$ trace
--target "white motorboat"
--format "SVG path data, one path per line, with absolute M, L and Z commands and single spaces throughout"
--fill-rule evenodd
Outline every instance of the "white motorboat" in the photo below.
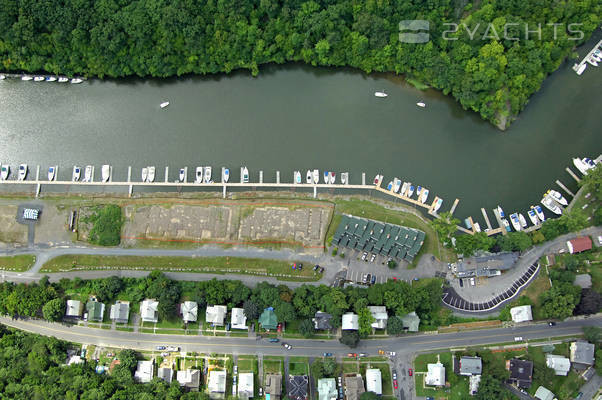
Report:
M 505 218 L 505 214 L 503 210 L 499 204 L 497 207 L 497 209 L 498 213 L 501 218 Z
M 331 171 L 330 174 L 329 178 L 329 182 L 330 184 L 334 184 L 336 180 L 336 173 Z
M 330 173 L 328 171 L 324 171 L 323 174 L 323 179 L 325 184 L 327 184 L 329 181 L 329 177 Z
M 141 176 L 142 182 L 147 182 L 148 178 L 148 167 L 143 167 L 141 172 Z
M 588 172 L 589 166 L 582 161 L 582 159 L 577 158 L 573 158 L 573 160 L 572 160 L 575 167 L 584 175 L 586 175 Z
M 341 173 L 341 183 L 345 185 L 348 184 L 348 172 L 343 172 L 345 173 Z
M 207 183 L 211 183 L 212 181 L 212 167 L 210 166 L 206 166 L 204 169 L 204 182 Z
M 438 197 L 433 208 L 433 209 L 436 213 L 440 208 L 443 202 L 443 199 L 439 198 Z
M 506 218 L 501 218 L 502 224 L 506 230 L 507 232 L 511 232 L 510 224 L 509 223 Z
M 425 204 L 428 198 L 429 194 L 429 190 L 427 188 L 423 188 L 420 198 L 420 201 L 424 204 Z
M 532 208 L 535 212 L 539 220 L 542 222 L 546 219 L 543 211 L 541 207 L 542 206 L 536 205 L 535 206 L 531 206 L 531 210 Z
M 106 165 L 102 165 L 101 170 L 101 176 L 102 182 L 108 182 L 110 178 L 111 173 L 111 169 L 110 165 L 104 164 Z
M 578 67 L 577 72 L 576 70 L 577 75 L 582 75 L 585 70 L 587 66 L 587 65 L 588 64 L 584 63 L 582 64 Z
M 79 181 L 81 176 L 81 168 L 78 166 L 74 166 L 73 169 L 72 177 L 72 181 L 75 182 Z
M 25 180 L 28 172 L 28 165 L 26 164 L 21 164 L 19 165 L 18 176 L 18 180 L 21 181 Z
M 8 177 L 10 172 L 10 168 L 9 165 L 1 165 L 0 168 L 0 177 L 2 180 L 6 180 Z
M 306 177 L 306 182 L 307 184 L 311 184 L 313 180 L 313 176 L 311 170 L 307 170 Z
M 6 78 L 6 76 L 1 74 L 0 75 L 0 80 L 5 80 Z
M 245 165 L 243 168 L 242 166 L 242 171 L 241 176 L 243 184 L 244 183 L 248 183 L 249 181 L 249 174 L 248 169 Z
M 565 206 L 569 205 L 567 201 L 558 191 L 550 189 L 546 194 L 546 195 L 550 195 L 555 201 L 561 205 Z
M 35 81 L 33 82 L 40 82 L 45 80 L 45 77 L 43 76 L 35 76 L 33 80 Z
M 586 61 L 593 66 L 598 66 L 598 62 L 593 58 L 589 57 L 591 58 L 587 58 Z
M 407 197 L 411 197 L 413 194 L 415 189 L 413 185 L 410 184 L 408 190 L 408 192 Z
M 196 168 L 195 177 L 195 183 L 202 183 L 203 181 L 203 174 L 204 172 L 203 167 L 200 166 Z
M 533 225 L 538 225 L 539 223 L 540 222 L 536 213 L 533 209 L 531 209 L 527 211 L 528 216 Z
M 170 103 L 167 100 L 166 102 L 162 102 L 160 105 L 161 110 L 162 109 L 167 107 L 167 105 L 168 107 Z
M 147 181 L 150 182 L 154 182 L 155 178 L 155 173 L 156 171 L 155 166 L 149 166 L 148 169 L 148 174 Z
M 33 80 L 33 77 L 31 76 L 25 75 L 21 77 L 21 80 L 24 81 L 29 81 Z
M 180 168 L 179 173 L 179 182 L 184 182 L 186 177 L 186 172 L 185 168 Z
M 300 171 L 294 171 L 294 183 L 296 184 L 300 184 L 301 182 L 301 175 Z
M 423 102 L 417 102 L 416 105 L 422 108 L 426 107 L 426 104 Z
M 405 195 L 409 186 L 409 182 L 403 182 L 403 184 L 401 188 L 400 194 L 403 195 Z
M 48 82 L 53 82 L 57 81 L 57 78 L 53 76 L 49 76 L 44 79 Z
M 228 168 L 224 168 L 223 170 L 222 177 L 222 182 L 227 183 L 229 179 L 230 173 Z
M 384 90 L 382 91 L 378 91 L 374 93 L 375 97 L 384 98 L 388 97 L 388 94 L 385 93 Z
M 93 178 L 93 166 L 89 165 L 87 165 L 85 169 L 84 176 L 84 181 L 87 182 L 91 182 Z
M 423 188 L 419 185 L 418 187 L 417 185 L 416 191 L 416 195 L 418 199 L 420 199 L 421 193 Z
M 521 213 L 519 213 L 518 216 L 520 224 L 522 228 L 526 228 L 527 227 L 527 223 L 525 218 L 523 214 Z
M 398 193 L 400 189 L 402 182 L 396 176 L 394 179 L 393 191 L 396 193 Z
M 319 171 L 318 169 L 314 169 L 313 172 L 313 180 L 314 184 L 318 184 L 319 182 Z
M 69 79 L 66 77 L 59 77 L 58 80 L 59 83 L 64 83 L 69 82 Z
M 521 231 L 521 224 L 517 213 L 514 213 L 510 215 L 510 221 L 512 224 L 513 228 L 517 231 Z
M 53 181 L 55 178 L 56 171 L 56 167 L 52 167 L 51 165 L 48 170 L 48 179 L 49 181 Z
M 557 215 L 561 215 L 562 213 L 562 209 L 554 200 L 551 196 L 546 195 L 541 201 L 542 206 L 543 205 L 552 212 Z
M 83 82 L 83 80 L 79 78 L 72 78 L 70 82 L 74 84 L 78 84 Z

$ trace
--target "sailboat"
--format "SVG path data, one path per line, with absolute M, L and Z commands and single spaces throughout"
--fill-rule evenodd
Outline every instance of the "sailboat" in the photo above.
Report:
M 74 166 L 73 168 L 72 181 L 76 182 L 80 180 L 81 172 L 81 168 L 78 166 Z
M 85 169 L 84 177 L 84 181 L 87 182 L 91 182 L 93 178 L 93 166 L 91 165 L 87 165 Z
M 161 110 L 162 109 L 167 107 L 167 105 L 168 107 L 170 103 L 167 100 L 166 102 L 162 102 L 160 105 Z
M 203 168 L 204 167 L 200 166 L 196 168 L 195 177 L 195 183 L 202 183 L 203 181 Z
M 324 171 L 323 174 L 324 183 L 327 184 L 329 180 L 329 174 L 331 174 L 327 171 Z
M 228 182 L 230 173 L 228 168 L 224 168 L 223 171 L 222 178 L 222 182 L 226 183 Z
M 420 201 L 424 204 L 425 204 L 428 198 L 429 192 L 430 191 L 426 188 L 423 188 L 420 198 Z
M 212 167 L 210 166 L 206 166 L 204 169 L 204 182 L 207 183 L 211 183 L 212 181 Z
M 179 181 L 183 183 L 186 177 L 186 172 L 185 168 L 180 168 L 179 173 Z
M 148 178 L 148 167 L 143 167 L 142 170 L 141 174 L 142 182 L 147 182 Z
M 300 184 L 301 182 L 301 175 L 300 171 L 294 171 L 294 183 L 296 184 Z
M 21 164 L 19 165 L 18 176 L 18 180 L 21 181 L 25 180 L 26 177 L 28 172 L 28 165 L 26 164 Z

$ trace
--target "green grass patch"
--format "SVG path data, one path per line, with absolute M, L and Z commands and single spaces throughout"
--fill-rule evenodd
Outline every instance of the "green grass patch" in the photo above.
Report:
M 308 359 L 305 357 L 289 357 L 289 375 L 308 375 L 309 373 Z
M 277 374 L 281 373 L 281 370 L 283 362 L 282 356 L 276 359 L 265 359 L 268 357 L 264 357 L 263 366 L 264 375 L 265 374 Z
M 246 359 L 244 358 L 239 357 L 237 363 L 239 373 L 240 372 L 253 372 L 254 370 L 254 366 L 256 362 L 255 358 Z
M 88 241 L 93 244 L 104 246 L 114 246 L 119 245 L 121 237 L 121 230 L 124 220 L 120 206 L 113 204 L 92 207 L 92 213 L 82 218 L 82 223 L 92 225 L 88 235 Z
M 10 271 L 23 272 L 29 270 L 35 262 L 36 258 L 34 255 L 25 254 L 27 255 L 6 256 L 0 257 L 0 270 Z
M 416 88 L 420 90 L 425 90 L 429 88 L 430 86 L 422 82 L 417 79 L 410 77 L 405 77 L 405 80 L 409 83 Z
M 452 354 L 449 352 L 439 353 L 439 361 L 446 367 L 446 379 L 450 384 L 450 388 L 437 388 L 424 385 L 424 377 L 426 376 L 427 364 L 436 363 L 438 359 L 437 354 L 422 354 L 416 357 L 414 362 L 415 374 L 415 379 L 416 395 L 425 397 L 430 396 L 436 398 L 444 398 L 458 400 L 463 400 L 469 397 L 468 393 L 469 389 L 469 382 L 468 377 L 460 376 L 453 373 Z
M 343 373 L 359 373 L 359 367 L 358 363 L 354 362 L 343 362 L 342 365 Z

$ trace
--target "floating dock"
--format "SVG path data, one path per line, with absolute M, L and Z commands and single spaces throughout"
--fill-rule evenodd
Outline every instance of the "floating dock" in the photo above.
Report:
M 579 70 L 583 65 L 587 64 L 587 59 L 589 59 L 597 49 L 601 49 L 602 47 L 602 40 L 600 40 L 585 57 L 583 57 L 582 61 L 578 63 L 575 63 L 573 67 L 572 67 L 575 72 L 579 71 Z

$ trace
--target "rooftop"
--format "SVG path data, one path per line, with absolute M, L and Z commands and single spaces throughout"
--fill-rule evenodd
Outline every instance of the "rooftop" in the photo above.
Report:
M 113 305 L 111 306 L 110 313 L 110 319 L 120 323 L 127 323 L 129 318 L 129 302 L 118 301 Z
M 154 367 L 152 361 L 137 361 L 137 368 L 134 375 L 134 379 L 138 382 L 143 383 L 147 383 L 151 381 L 153 377 L 153 373 Z
M 182 314 L 182 318 L 184 322 L 196 322 L 198 314 L 198 303 L 191 301 L 186 301 L 180 304 L 180 313 Z
M 248 399 L 254 397 L 254 377 L 253 373 L 238 373 L 238 399 Z
M 209 373 L 208 383 L 207 385 L 210 393 L 225 393 L 226 387 L 226 371 L 222 370 L 211 370 Z
M 373 392 L 378 395 L 382 395 L 382 380 L 381 373 L 380 369 L 366 369 L 366 391 Z
M 307 399 L 308 385 L 309 380 L 307 375 L 294 375 L 296 376 L 289 375 L 287 383 L 287 395 L 289 399 L 296 400 L 303 400 Z
M 102 321 L 104 316 L 105 305 L 103 303 L 93 300 L 89 300 L 86 304 L 86 310 L 88 314 L 88 321 Z
M 467 376 L 476 375 L 481 375 L 482 371 L 482 361 L 480 357 L 476 357 L 462 356 L 458 361 L 458 374 Z
M 336 382 L 334 378 L 323 378 L 318 380 L 317 387 L 318 392 L 319 396 L 319 400 L 333 400 L 337 399 L 337 391 Z
M 259 324 L 261 324 L 262 328 L 268 330 L 273 330 L 277 328 L 277 317 L 272 307 L 267 307 L 269 308 L 264 309 L 258 320 Z
M 419 328 L 420 319 L 414 311 L 413 311 L 401 317 L 403 328 L 408 330 L 410 332 L 418 332 Z
M 445 378 L 445 367 L 440 362 L 432 364 L 427 364 L 427 374 L 425 378 L 425 384 L 433 386 L 444 386 L 446 381 Z
M 185 387 L 194 391 L 198 390 L 200 385 L 200 381 L 201 371 L 194 369 L 183 370 L 177 371 L 177 380 L 181 386 Z
M 278 374 L 267 374 L 265 380 L 265 386 L 266 400 L 279 400 L 281 396 L 282 392 L 282 375 Z
M 567 241 L 567 246 L 571 254 L 578 253 L 592 249 L 592 240 L 588 235 L 583 237 L 578 237 L 574 239 Z
M 172 368 L 160 367 L 162 368 L 158 368 L 157 375 L 157 377 L 168 383 L 171 383 L 173 379 L 174 371 Z
M 519 323 L 522 322 L 530 321 L 533 319 L 532 314 L 531 306 L 529 305 L 522 305 L 524 306 L 519 306 L 511 308 L 510 311 L 513 322 Z
M 388 317 L 387 311 L 385 306 L 369 306 L 368 308 L 371 314 L 375 321 L 370 325 L 375 329 L 385 329 L 387 325 Z
M 80 317 L 82 312 L 83 307 L 81 302 L 78 300 L 67 300 L 66 304 L 67 304 L 65 315 L 65 316 L 70 317 Z
M 311 320 L 314 322 L 314 326 L 316 330 L 328 330 L 332 328 L 330 322 L 331 318 L 332 320 L 332 315 L 321 311 L 317 311 L 315 314 L 314 318 Z
M 507 368 L 510 372 L 510 377 L 509 381 L 515 384 L 521 388 L 530 388 L 532 381 L 533 367 L 533 363 L 532 361 L 516 359 L 512 359 L 507 361 Z
M 566 376 L 570 370 L 571 363 L 569 359 L 565 357 L 560 355 L 546 354 L 546 363 L 547 367 L 553 369 L 556 375 Z
M 152 299 L 145 299 L 140 305 L 140 314 L 143 322 L 158 322 L 158 304 L 159 304 L 156 300 Z
M 570 361 L 574 363 L 590 366 L 594 364 L 595 345 L 584 341 L 579 341 L 570 343 Z
M 206 309 L 206 319 L 205 317 L 206 322 L 215 325 L 223 326 L 224 324 L 225 317 L 227 313 L 227 306 L 223 305 L 214 305 L 212 306 L 207 306 Z
M 361 394 L 365 392 L 363 377 L 359 374 L 347 374 L 344 376 L 345 386 L 345 395 L 347 400 L 358 400 Z
M 231 328 L 234 329 L 248 329 L 247 325 L 246 327 L 247 318 L 244 313 L 244 309 L 242 308 L 232 308 L 231 313 Z
M 349 312 L 342 315 L 342 330 L 358 330 L 359 328 L 359 324 L 358 315 L 354 313 L 350 312 Z
M 546 388 L 542 386 L 539 386 L 535 394 L 535 398 L 541 400 L 554 400 L 555 396 L 551 391 Z

